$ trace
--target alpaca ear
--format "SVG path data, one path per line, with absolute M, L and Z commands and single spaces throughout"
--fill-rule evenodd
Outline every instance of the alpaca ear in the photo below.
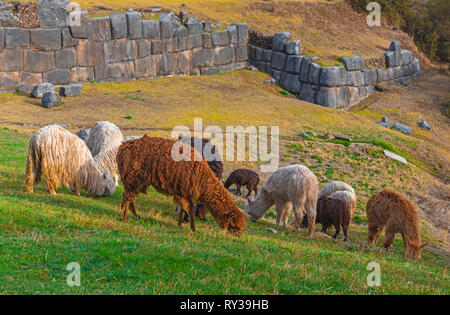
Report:
M 421 245 L 420 246 L 421 249 L 429 245 L 427 244 L 429 243 L 424 243 Z
M 106 169 L 105 173 L 103 174 L 103 178 L 106 179 L 111 176 L 109 169 Z

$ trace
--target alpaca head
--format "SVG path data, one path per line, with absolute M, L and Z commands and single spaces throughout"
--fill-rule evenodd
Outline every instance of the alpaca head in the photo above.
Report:
M 228 232 L 232 234 L 232 235 L 239 236 L 244 228 L 246 223 L 244 217 L 244 216 L 240 211 L 236 209 L 235 211 L 230 213 L 229 216 L 229 223 L 227 228 Z
M 115 193 L 116 185 L 115 180 L 111 175 L 109 169 L 106 169 L 105 173 L 103 175 L 104 191 L 102 195 L 104 197 L 108 197 Z
M 420 244 L 410 243 L 406 245 L 405 257 L 412 259 L 421 259 L 421 253 L 424 247 L 428 245 L 428 243 Z
M 260 217 L 254 211 L 254 206 L 255 198 L 249 197 L 247 197 L 247 203 L 245 211 L 245 214 L 251 218 L 249 219 L 253 222 L 256 222 Z

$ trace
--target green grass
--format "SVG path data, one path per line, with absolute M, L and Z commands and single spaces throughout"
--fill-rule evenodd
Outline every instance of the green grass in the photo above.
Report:
M 297 234 L 282 229 L 275 235 L 267 232 L 267 228 L 273 226 L 273 211 L 268 214 L 267 219 L 248 224 L 242 236 L 237 238 L 220 229 L 209 215 L 207 222 L 197 222 L 198 233 L 191 233 L 186 225 L 181 230 L 176 227 L 174 206 L 169 198 L 150 190 L 148 195 L 139 197 L 136 204 L 141 220 L 130 219 L 126 224 L 120 221 L 121 186 L 112 197 L 95 199 L 84 195 L 77 197 L 61 188 L 56 196 L 47 195 L 43 184 L 38 185 L 33 194 L 25 193 L 23 184 L 28 138 L 7 130 L 0 130 L 0 294 L 40 293 L 105 294 L 111 293 L 132 294 L 304 294 L 318 293 L 323 294 L 448 294 L 449 284 L 447 273 L 448 262 L 444 257 L 426 250 L 421 261 L 405 260 L 401 241 L 397 237 L 392 252 L 386 253 L 370 250 L 365 246 L 366 227 L 352 224 L 350 231 L 351 244 L 329 240 L 309 239 L 303 230 Z M 369 288 L 366 283 L 368 262 L 377 261 L 381 267 L 381 287 Z M 81 266 L 81 287 L 68 287 L 66 265 L 77 261 Z

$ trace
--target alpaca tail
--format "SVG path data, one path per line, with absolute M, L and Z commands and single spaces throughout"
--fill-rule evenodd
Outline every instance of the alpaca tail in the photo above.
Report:
M 40 182 L 41 176 L 41 170 L 40 159 L 38 158 L 38 154 L 35 147 L 33 142 L 31 140 L 30 143 L 28 151 L 28 157 L 26 169 L 26 178 L 25 182 L 26 188 L 29 193 L 32 193 L 34 184 L 38 184 Z

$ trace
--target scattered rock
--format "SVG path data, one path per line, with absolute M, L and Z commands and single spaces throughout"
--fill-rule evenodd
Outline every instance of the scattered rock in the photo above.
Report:
M 393 128 L 394 129 L 410 136 L 412 135 L 412 128 L 406 125 L 399 123 L 394 123 Z
M 321 139 L 329 140 L 333 139 L 333 135 L 331 133 L 327 133 L 321 137 L 323 138 Z
M 300 133 L 299 136 L 303 137 L 308 138 L 311 136 L 315 137 L 318 135 L 315 132 L 311 131 L 304 131 Z
M 245 69 L 253 71 L 258 71 L 258 67 L 257 69 L 256 67 L 252 65 L 250 66 L 245 67 Z
M 302 132 L 298 135 L 305 138 L 309 138 L 309 136 L 307 132 Z
M 58 92 L 53 91 L 51 92 L 47 92 L 43 94 L 41 101 L 42 106 L 45 108 L 52 108 L 57 106 L 61 104 L 61 98 Z
M 374 91 L 381 92 L 387 92 L 388 90 L 385 86 L 377 84 L 378 85 L 375 85 L 374 89 L 376 90 Z
M 157 12 L 161 12 L 163 10 L 160 8 L 152 8 L 151 11 L 155 13 Z
M 335 134 L 334 137 L 335 139 L 348 141 L 352 141 L 353 140 L 349 137 L 341 135 Z
M 272 228 L 268 228 L 267 231 L 273 234 L 276 234 L 278 232 L 276 230 Z
M 70 97 L 77 96 L 81 95 L 82 87 L 82 85 L 80 84 L 68 84 L 70 85 L 65 85 L 60 87 L 60 95 L 64 97 Z
M 46 82 L 44 82 L 34 87 L 31 93 L 31 97 L 36 98 L 42 98 L 44 93 L 49 92 L 53 92 L 54 90 L 54 85 L 50 83 Z
M 408 164 L 408 163 L 405 158 L 398 155 L 394 153 L 387 150 L 383 150 L 383 152 L 385 156 L 395 160 L 406 165 Z
M 67 26 L 67 19 L 68 13 L 66 9 L 69 4 L 70 4 L 70 0 L 40 0 L 39 2 L 38 17 L 39 15 L 40 26 L 43 28 L 59 28 Z
M 84 141 L 87 141 L 88 137 L 89 139 L 90 129 L 86 129 L 84 130 L 80 130 L 77 135 L 78 137 Z
M 384 123 L 388 122 L 388 118 L 389 117 L 386 116 L 382 117 L 381 122 L 386 122 Z
M 423 120 L 420 122 L 420 127 L 426 129 L 430 130 L 431 128 L 431 127 L 428 123 L 427 121 Z
M 273 78 L 269 80 L 264 81 L 266 82 L 264 83 L 268 83 L 268 84 L 272 83 L 276 83 L 276 80 Z

